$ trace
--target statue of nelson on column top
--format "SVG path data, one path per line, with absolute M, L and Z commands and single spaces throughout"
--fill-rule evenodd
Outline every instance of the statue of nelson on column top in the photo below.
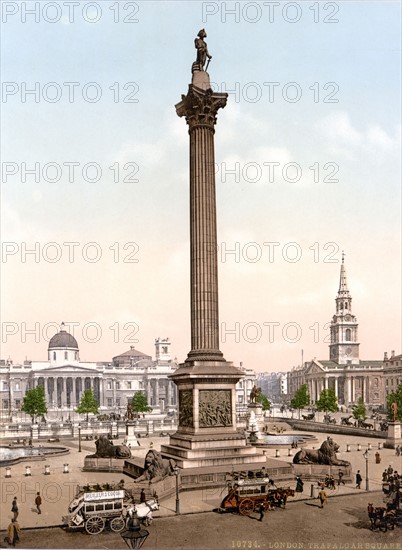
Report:
M 202 71 L 207 59 L 209 60 L 213 57 L 209 54 L 206 42 L 204 40 L 207 36 L 205 29 L 201 29 L 198 34 L 194 41 L 197 52 L 197 58 L 195 63 L 193 63 L 192 69 L 192 73 L 194 70 L 198 70 Z M 206 69 L 207 71 L 208 64 Z
M 212 58 L 208 51 L 207 44 L 204 39 L 207 35 L 205 29 L 201 29 L 198 34 L 194 41 L 195 47 L 197 50 L 197 56 L 196 60 L 192 65 L 192 72 L 193 76 L 192 83 L 197 86 L 204 89 L 209 89 L 209 77 L 207 71 L 209 63 Z M 206 61 L 208 57 L 208 62 L 204 72 L 204 66 Z

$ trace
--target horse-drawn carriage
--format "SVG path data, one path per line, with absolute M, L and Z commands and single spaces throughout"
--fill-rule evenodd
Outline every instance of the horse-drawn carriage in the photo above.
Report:
M 374 507 L 372 503 L 369 503 L 367 509 L 370 522 L 370 529 L 373 530 L 379 529 L 381 531 L 385 532 L 389 529 L 394 529 L 397 520 L 396 515 L 397 514 L 396 510 L 392 508 L 378 507 Z
M 311 413 L 310 413 L 306 415 L 302 414 L 302 419 L 308 421 L 313 421 L 315 418 L 315 413 L 313 412 Z
M 248 479 L 236 479 L 228 482 L 228 493 L 221 503 L 219 511 L 224 512 L 237 512 L 243 515 L 248 515 L 257 510 L 263 504 L 265 511 L 279 507 L 286 507 L 287 497 L 294 496 L 295 491 L 289 488 L 276 488 L 270 481 L 268 477 L 254 478 Z
M 324 417 L 324 422 L 328 424 L 336 424 L 336 419 L 330 416 L 332 415 L 329 414 L 325 414 Z
M 152 520 L 152 511 L 159 509 L 159 505 L 155 498 L 137 505 L 134 502 L 131 491 L 124 489 L 84 492 L 80 487 L 77 494 L 71 502 L 68 509 L 69 513 L 62 518 L 65 525 L 72 530 L 85 528 L 85 530 L 88 534 L 95 535 L 100 533 L 106 528 L 116 532 L 121 532 L 126 526 L 126 521 L 129 515 L 135 511 L 139 520 L 148 525 Z
M 341 425 L 348 426 L 354 426 L 354 422 L 350 420 L 353 416 L 354 415 L 350 415 L 346 417 L 341 417 Z

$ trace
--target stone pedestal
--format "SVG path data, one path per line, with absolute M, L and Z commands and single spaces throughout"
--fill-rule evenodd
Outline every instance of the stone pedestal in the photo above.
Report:
M 123 442 L 127 447 L 131 448 L 136 447 L 140 445 L 136 437 L 135 433 L 135 429 L 136 425 L 135 422 L 131 422 L 130 421 L 126 422 L 126 435 Z
M 225 466 L 229 469 L 238 468 L 260 469 L 265 465 L 266 459 L 262 452 L 249 445 L 244 434 L 237 431 L 236 420 L 236 384 L 243 374 L 229 362 L 201 361 L 193 361 L 182 364 L 171 377 L 177 385 L 179 398 L 179 427 L 177 432 L 170 437 L 170 444 L 161 446 L 161 452 L 164 457 L 174 459 L 180 468 L 187 468 Z
M 402 444 L 402 432 L 401 428 L 402 424 L 398 421 L 394 422 L 388 422 L 388 430 L 386 442 L 384 443 L 384 447 L 389 448 L 395 448 L 397 446 Z

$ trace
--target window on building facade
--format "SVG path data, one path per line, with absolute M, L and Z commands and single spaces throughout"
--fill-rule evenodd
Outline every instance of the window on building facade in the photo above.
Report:
M 9 407 L 9 401 L 7 400 L 3 400 L 3 409 L 8 409 Z
M 7 381 L 3 381 L 3 389 L 4 391 L 9 389 L 9 385 Z
M 119 407 L 120 407 L 120 398 L 117 398 L 116 401 L 116 406 Z
M 66 350 L 64 353 L 64 359 L 67 360 L 68 358 L 68 353 Z
M 107 405 L 108 407 L 112 407 L 113 405 L 113 403 L 112 398 L 107 398 Z
M 346 340 L 349 341 L 351 340 L 351 331 L 350 329 L 346 329 Z
M 53 352 L 53 360 L 56 360 L 56 352 Z
M 112 388 L 112 383 L 111 381 L 107 381 L 107 390 L 111 390 Z
M 132 389 L 132 385 L 131 381 L 128 381 L 127 384 L 127 389 Z
M 20 391 L 21 387 L 20 386 L 20 382 L 16 382 L 15 385 L 15 389 L 16 391 Z
M 15 405 L 16 409 L 20 409 L 21 405 L 21 401 L 20 399 L 16 399 L 15 401 Z
M 120 382 L 118 381 L 116 381 L 116 389 L 119 390 L 120 388 Z

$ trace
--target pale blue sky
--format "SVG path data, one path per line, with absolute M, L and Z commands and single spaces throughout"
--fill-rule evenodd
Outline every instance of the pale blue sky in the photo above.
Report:
M 110 325 L 135 321 L 139 326 L 137 349 L 153 354 L 153 338 L 170 336 L 177 359 L 184 360 L 189 347 L 188 193 L 188 137 L 185 121 L 177 118 L 174 106 L 188 89 L 195 52 L 193 40 L 200 28 L 205 27 L 212 60 L 208 71 L 220 90 L 238 88 L 240 99 L 230 93 L 227 107 L 219 113 L 216 138 L 219 245 L 246 250 L 249 242 L 263 252 L 260 261 L 220 256 L 220 318 L 225 327 L 241 326 L 239 342 L 229 335 L 221 345 L 227 359 L 260 370 L 286 370 L 301 360 L 299 356 L 329 358 L 323 335 L 315 343 L 310 325 L 324 326 L 331 318 L 338 284 L 340 252 L 344 248 L 354 309 L 360 324 L 361 358 L 381 359 L 384 350 L 400 349 L 400 45 L 400 2 L 337 2 L 339 23 L 314 23 L 313 2 L 298 2 L 302 17 L 294 24 L 283 21 L 281 6 L 270 24 L 266 7 L 260 1 L 261 19 L 253 24 L 230 16 L 223 22 L 223 3 L 203 3 L 220 10 L 203 21 L 201 2 L 120 2 L 123 17 L 137 4 L 139 23 L 113 23 L 112 1 L 97 2 L 102 14 L 99 23 L 86 23 L 78 9 L 74 22 L 66 25 L 68 12 L 60 1 L 63 17 L 59 23 L 35 22 L 31 16 L 23 24 L 20 11 L 2 24 L 3 82 L 17 82 L 20 91 L 2 102 L 3 161 L 20 163 L 79 162 L 97 162 L 103 169 L 99 182 L 68 181 L 66 168 L 59 182 L 22 182 L 20 172 L 3 183 L 3 241 L 18 242 L 18 252 L 2 261 L 2 321 L 44 325 L 51 321 L 98 322 L 103 334 L 96 344 L 87 343 L 77 328 L 82 358 L 105 361 L 130 346 L 126 341 L 114 342 Z M 79 253 L 86 242 L 97 241 L 103 256 L 97 264 L 82 260 L 81 254 L 70 264 L 65 252 L 59 262 L 21 260 L 22 241 L 29 247 L 34 243 L 77 241 Z M 46 355 L 47 341 L 21 340 L 21 330 L 2 344 L 2 357 L 41 359 Z M 21 100 L 21 83 L 59 84 L 63 92 L 60 102 Z M 300 181 L 268 180 L 266 162 L 297 163 L 303 171 Z M 138 183 L 114 183 L 111 164 L 133 162 L 139 166 Z M 114 263 L 111 244 L 137 242 L 139 263 Z M 136 82 L 138 103 L 115 103 L 110 85 Z M 222 163 L 241 170 L 255 162 L 261 169 L 261 180 L 253 183 L 253 172 L 237 181 L 233 175 L 222 181 Z M 97 82 L 103 96 L 97 104 L 82 100 L 81 91 L 87 82 Z M 303 336 L 295 343 L 285 342 L 280 329 L 288 322 L 299 323 Z M 296 82 L 302 91 L 300 102 L 285 102 L 280 91 L 287 82 Z M 291 241 L 299 244 L 303 257 L 295 264 L 282 259 L 281 250 Z M 327 162 L 338 164 L 337 183 L 322 182 Z M 76 101 L 69 103 L 64 82 L 79 82 Z M 268 342 L 265 322 L 280 322 L 278 337 Z M 334 87 L 322 88 L 331 81 L 339 87 L 336 104 L 321 101 Z M 262 328 L 258 343 L 241 330 L 249 323 Z M 270 263 L 263 242 L 280 242 L 274 262 Z M 328 242 L 336 243 L 335 263 L 324 262 Z M 280 82 L 271 104 L 265 82 Z M 320 164 L 321 180 L 314 184 L 311 165 Z M 320 102 L 313 102 L 313 83 L 319 83 Z M 313 262 L 314 246 L 320 251 L 320 262 Z M 262 92 L 259 101 L 253 100 L 252 90 Z M 320 21 L 326 15 L 320 2 Z

